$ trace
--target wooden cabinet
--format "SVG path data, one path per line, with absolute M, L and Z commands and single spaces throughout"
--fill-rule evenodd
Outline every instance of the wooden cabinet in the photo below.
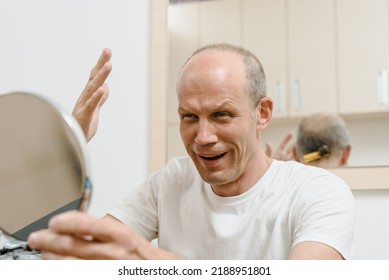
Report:
M 303 116 L 321 111 L 332 112 L 337 112 L 336 84 L 335 43 L 335 26 L 334 1 L 310 0 L 291 0 L 287 2 L 288 8 L 288 52 L 289 88 L 290 100 L 289 104 L 290 112 L 290 116 Z
M 264 69 L 267 82 L 267 94 L 274 100 L 274 109 L 273 116 L 276 118 L 283 118 L 288 116 L 288 101 L 287 88 L 288 84 L 287 75 L 287 60 L 286 27 L 286 0 L 242 0 L 242 27 L 243 47 L 248 49 L 256 55 L 260 61 Z
M 331 1 L 313 0 L 219 0 L 173 5 L 169 6 L 170 62 L 169 80 L 169 106 L 176 107 L 175 82 L 179 70 L 187 57 L 197 48 L 210 43 L 226 42 L 242 46 L 252 51 L 260 60 L 263 65 L 267 79 L 267 91 L 274 101 L 274 118 L 302 117 L 318 111 L 337 112 L 344 114 L 356 114 L 389 111 L 388 96 L 389 47 L 389 13 L 388 0 L 335 0 Z M 168 121 L 178 122 L 175 109 L 168 108 Z
M 168 24 L 169 48 L 168 62 L 169 76 L 167 98 L 167 123 L 178 123 L 179 121 L 177 110 L 178 106 L 176 94 L 176 83 L 179 72 L 184 63 L 187 59 L 198 47 L 198 3 L 188 3 L 184 5 L 170 5 L 168 11 Z
M 304 116 L 319 111 L 326 111 L 333 112 L 337 111 L 336 93 L 335 36 L 334 5 L 333 1 L 309 0 L 242 0 L 242 23 L 243 45 L 254 52 L 262 63 L 267 77 L 268 95 L 274 99 L 274 116 L 279 118 Z
M 216 43 L 222 43 L 220 42 L 229 43 L 235 45 L 241 45 L 241 26 L 240 21 L 241 17 L 240 8 L 240 0 L 221 0 L 217 1 L 207 1 L 199 3 L 199 42 L 200 46 Z
M 389 45 L 388 0 L 337 0 L 337 35 L 338 45 L 339 97 L 340 113 L 347 114 L 355 114 L 388 111 L 389 107 L 388 100 L 388 88 L 387 84 L 389 67 Z

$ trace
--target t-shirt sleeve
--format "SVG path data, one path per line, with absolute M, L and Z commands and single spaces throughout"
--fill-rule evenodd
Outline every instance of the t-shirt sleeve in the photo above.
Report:
M 346 259 L 351 258 L 354 231 L 355 215 L 355 203 L 351 191 L 345 182 L 338 177 L 326 171 L 320 175 L 307 180 L 298 195 L 297 202 L 293 210 L 295 213 L 294 217 L 293 240 L 292 247 L 303 241 L 314 241 L 323 243 L 335 249 Z
M 121 203 L 114 209 L 108 212 L 108 214 L 114 217 L 130 227 L 145 238 L 150 241 L 156 238 L 158 234 L 157 198 L 156 190 L 153 186 L 152 176 L 142 184 L 129 193 Z

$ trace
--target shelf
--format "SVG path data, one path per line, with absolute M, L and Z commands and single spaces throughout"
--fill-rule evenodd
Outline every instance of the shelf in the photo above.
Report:
M 344 180 L 349 186 L 351 190 L 378 190 L 389 189 L 389 166 L 369 166 L 367 167 L 354 167 L 340 168 L 330 169 L 330 171 Z

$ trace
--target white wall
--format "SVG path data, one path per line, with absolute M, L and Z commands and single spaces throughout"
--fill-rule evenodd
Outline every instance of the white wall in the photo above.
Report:
M 101 120 L 97 136 L 88 144 L 94 187 L 92 201 L 89 213 L 98 216 L 104 215 L 108 209 L 112 207 L 134 186 L 138 184 L 146 177 L 148 168 L 148 129 L 149 37 L 149 24 L 150 18 L 149 1 L 127 0 L 106 1 L 102 0 L 75 0 L 59 1 L 37 0 L 0 0 L 0 93 L 18 90 L 30 91 L 49 97 L 70 113 L 79 94 L 85 85 L 90 71 L 105 46 L 111 48 L 113 53 L 112 61 L 113 70 L 108 81 L 111 92 L 110 97 L 101 113 Z
M 389 221 L 388 217 L 389 209 L 389 189 L 387 190 L 354 190 L 353 192 L 356 202 L 356 219 L 354 251 L 354 259 L 360 259 L 375 260 L 380 259 L 389 260 Z

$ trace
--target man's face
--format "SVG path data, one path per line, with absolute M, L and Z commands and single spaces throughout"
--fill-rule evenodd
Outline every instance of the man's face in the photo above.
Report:
M 178 84 L 178 100 L 179 106 L 178 111 L 180 118 L 180 133 L 187 152 L 192 159 L 203 180 L 214 186 L 218 186 L 237 182 L 249 172 L 257 172 L 249 168 L 258 150 L 257 122 L 258 116 L 257 112 L 244 90 L 246 81 L 244 63 L 239 55 L 227 52 L 217 52 L 208 50 L 198 54 L 189 61 L 181 73 Z

